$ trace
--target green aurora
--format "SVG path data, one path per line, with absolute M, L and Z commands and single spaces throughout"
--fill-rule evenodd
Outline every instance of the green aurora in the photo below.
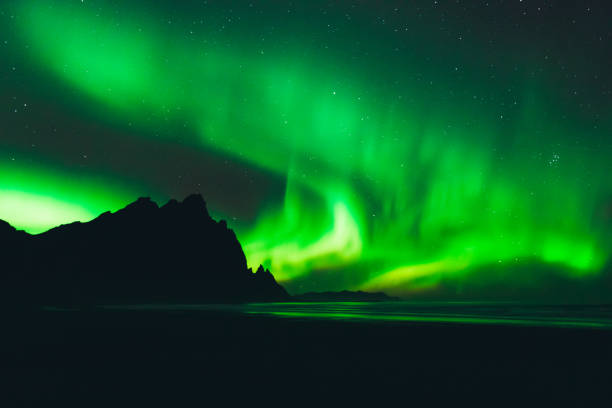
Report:
M 120 135 L 95 141 L 109 155 L 88 166 L 67 165 L 62 147 L 34 152 L 21 135 L 24 126 L 5 126 L 0 153 L 0 218 L 33 233 L 76 220 L 89 220 L 105 210 L 116 210 L 142 194 L 165 200 L 180 192 L 157 180 L 157 174 L 173 170 L 161 168 L 152 173 L 119 171 L 110 163 L 123 144 L 179 147 L 203 159 L 213 156 L 282 186 L 277 192 L 255 197 L 252 214 L 221 205 L 226 200 L 251 200 L 237 193 L 234 199 L 203 191 L 213 214 L 228 219 L 242 243 L 250 266 L 266 265 L 289 291 L 353 289 L 382 290 L 395 295 L 434 293 L 446 278 L 464 282 L 482 278 L 481 270 L 506 266 L 511 280 L 513 268 L 550 267 L 556 275 L 574 282 L 596 278 L 604 272 L 612 250 L 609 210 L 612 192 L 610 97 L 592 101 L 590 116 L 577 108 L 583 102 L 562 96 L 566 82 L 550 74 L 546 60 L 567 57 L 552 50 L 545 60 L 514 50 L 511 43 L 500 55 L 486 56 L 486 39 L 479 37 L 477 25 L 460 36 L 458 45 L 433 32 L 426 17 L 418 18 L 416 4 L 396 12 L 392 6 L 360 5 L 358 10 L 341 2 L 331 12 L 337 32 L 326 31 L 326 22 L 308 16 L 320 12 L 320 4 L 301 5 L 289 13 L 262 11 L 246 2 L 211 2 L 202 7 L 188 2 L 179 7 L 105 1 L 43 1 L 10 1 L 3 8 L 5 44 L 0 58 L 23 65 L 31 95 L 56 103 L 66 116 L 80 116 Z M 379 11 L 387 25 L 366 25 L 369 10 Z M 529 285 L 539 277 L 516 273 L 517 285 Z M 582 71 L 605 75 L 584 61 Z M 1 97 L 9 100 L 17 91 L 7 86 Z M 64 134 L 61 146 L 81 143 Z M 134 158 L 134 168 L 140 160 L 155 161 L 155 157 Z M 210 173 L 190 177 L 208 179 L 218 177 Z M 449 17 L 449 31 L 459 24 Z M 37 137 L 54 137 L 51 130 Z M 397 39 L 397 28 L 407 36 Z

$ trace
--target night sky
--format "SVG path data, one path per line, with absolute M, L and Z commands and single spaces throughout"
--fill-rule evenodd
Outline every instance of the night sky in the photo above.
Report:
M 200 191 L 214 217 L 227 219 L 243 245 L 250 267 L 263 263 L 292 294 L 312 290 L 382 290 L 395 295 L 453 298 L 562 298 L 578 290 L 582 300 L 599 299 L 609 277 L 612 236 L 612 6 L 609 1 L 478 0 L 468 1 L 191 1 L 11 0 L 0 3 L 0 218 L 34 234 L 63 223 L 89 220 L 107 210 L 117 210 L 140 196 L 149 196 L 160 203 Z

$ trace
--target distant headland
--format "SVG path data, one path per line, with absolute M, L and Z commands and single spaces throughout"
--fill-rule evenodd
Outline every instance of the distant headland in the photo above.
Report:
M 376 302 L 399 301 L 400 298 L 389 296 L 381 292 L 374 292 L 352 291 L 345 290 L 338 292 L 310 292 L 293 296 L 294 300 L 300 302 Z

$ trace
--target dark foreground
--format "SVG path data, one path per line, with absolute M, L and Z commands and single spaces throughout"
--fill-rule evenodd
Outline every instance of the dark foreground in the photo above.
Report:
M 187 311 L 158 311 L 91 310 L 68 312 L 41 311 L 11 315 L 5 319 L 2 353 L 2 369 L 5 377 L 0 406 L 109 406 L 169 406 L 259 406 L 330 405 L 345 406 L 368 403 L 373 406 L 468 406 L 476 402 L 492 406 L 610 406 L 612 391 L 612 330 L 497 326 L 493 325 L 421 324 L 398 322 L 303 320 L 217 312 Z

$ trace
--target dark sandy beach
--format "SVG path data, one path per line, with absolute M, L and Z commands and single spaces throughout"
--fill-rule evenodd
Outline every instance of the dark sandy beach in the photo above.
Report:
M 404 322 L 349 321 L 280 318 L 232 313 L 193 311 L 159 311 L 91 310 L 87 311 L 34 311 L 7 318 L 2 357 L 6 388 L 3 406 L 228 406 L 240 403 L 291 406 L 307 403 L 316 405 L 368 403 L 378 406 L 402 406 L 440 404 L 448 406 L 466 406 L 478 401 L 491 406 L 510 405 L 534 405 L 606 406 L 609 395 L 612 331 L 595 329 L 544 328 L 465 324 L 419 324 Z

